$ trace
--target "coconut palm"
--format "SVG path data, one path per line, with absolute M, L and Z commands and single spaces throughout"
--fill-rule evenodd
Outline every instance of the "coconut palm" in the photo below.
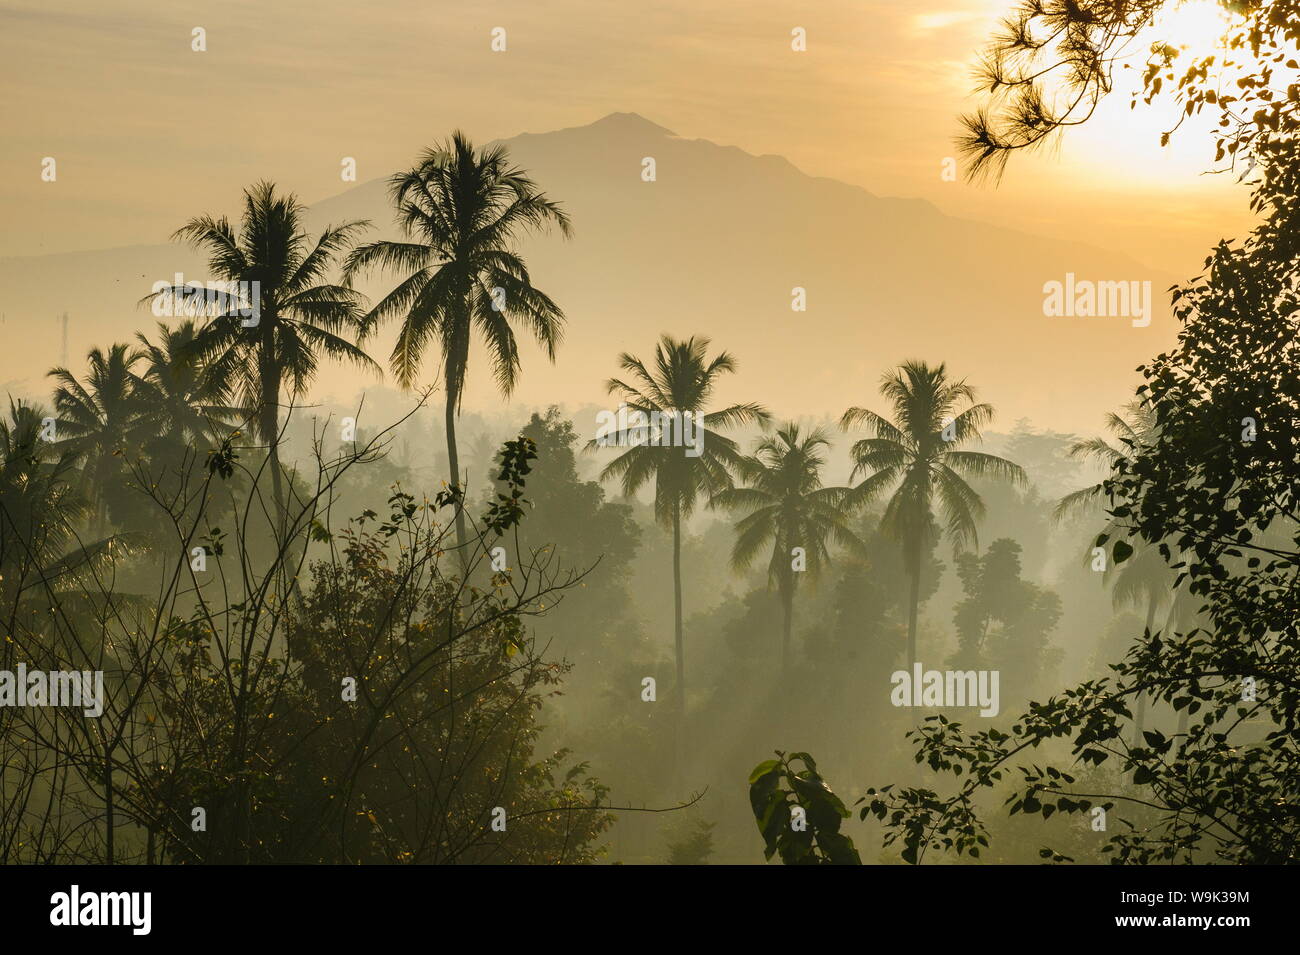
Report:
M 1117 608 L 1129 605 L 1146 606 L 1145 632 L 1152 633 L 1157 612 L 1166 602 L 1170 602 L 1170 621 L 1178 615 L 1178 599 L 1171 593 L 1173 573 L 1157 546 L 1137 536 L 1131 539 L 1132 554 L 1122 563 L 1104 565 L 1102 581 L 1111 585 L 1112 604 Z M 1100 436 L 1076 442 L 1069 449 L 1068 456 L 1082 460 L 1097 460 L 1112 471 L 1120 465 L 1131 461 L 1155 439 L 1157 425 L 1153 409 L 1145 402 L 1134 400 L 1124 406 L 1122 412 L 1108 414 L 1106 422 L 1107 428 L 1119 442 L 1113 443 Z M 1094 511 L 1105 502 L 1105 482 L 1098 482 L 1063 497 L 1054 510 L 1054 519 L 1061 521 L 1074 514 Z M 1134 720 L 1134 739 L 1139 740 L 1144 727 L 1146 697 L 1139 695 Z M 1106 522 L 1101 532 L 1105 537 L 1114 539 L 1125 533 L 1123 526 L 1113 518 Z M 1087 563 L 1092 561 L 1092 538 L 1085 559 Z
M 1196 615 L 1194 602 L 1184 586 L 1174 587 L 1175 574 L 1157 546 L 1137 538 L 1130 557 L 1119 565 L 1109 564 L 1102 579 L 1111 583 L 1112 604 L 1117 608 L 1129 605 L 1146 605 L 1145 633 L 1152 633 L 1157 611 L 1167 604 L 1168 610 L 1163 629 L 1167 633 L 1190 625 Z M 1145 725 L 1146 694 L 1139 694 L 1134 717 L 1134 743 L 1139 746 Z M 1181 551 L 1171 546 L 1171 561 L 1181 561 Z M 1109 531 L 1115 526 L 1112 522 L 1106 526 Z
M 1080 460 L 1097 460 L 1111 470 L 1122 462 L 1131 461 L 1140 449 L 1150 444 L 1154 437 L 1156 424 L 1153 409 L 1146 403 L 1136 399 L 1124 406 L 1123 413 L 1107 415 L 1106 428 L 1119 439 L 1119 446 L 1099 437 L 1079 441 L 1071 445 L 1067 453 L 1070 457 Z M 1104 495 L 1104 482 L 1099 482 L 1066 495 L 1058 502 L 1054 510 L 1054 518 L 1059 521 L 1073 514 L 1090 510 L 1102 502 Z
M 934 367 L 919 361 L 908 361 L 882 377 L 881 392 L 892 406 L 893 421 L 865 408 L 852 407 L 843 414 L 839 425 L 845 430 L 864 424 L 873 434 L 852 445 L 853 479 L 864 473 L 868 476 L 853 489 L 851 505 L 865 504 L 892 490 L 882 518 L 882 529 L 901 543 L 909 584 L 908 663 L 917 662 L 916 645 L 922 555 L 935 532 L 933 514 L 936 504 L 944 522 L 944 532 L 955 547 L 977 546 L 977 523 L 984 514 L 984 502 L 964 478 L 993 478 L 1021 485 L 1027 483 L 1023 469 L 1002 457 L 962 448 L 980 440 L 980 429 L 994 417 L 991 405 L 976 402 L 974 389 L 961 380 L 950 380 L 944 363 Z
M 38 619 L 48 619 L 54 601 L 63 613 L 75 615 L 85 610 L 96 596 L 122 597 L 104 590 L 102 582 L 88 575 L 89 570 L 102 570 L 115 555 L 129 554 L 133 545 L 130 534 L 82 540 L 76 525 L 95 516 L 95 508 L 86 494 L 88 483 L 76 467 L 81 459 L 76 442 L 51 441 L 45 428 L 49 419 L 42 409 L 11 399 L 8 419 L 0 419 L 0 606 L 11 624 L 22 615 L 28 627 L 39 629 Z M 83 619 L 88 634 L 93 628 L 90 619 Z
M 138 448 L 149 433 L 149 423 L 143 415 L 132 367 L 138 359 L 125 343 L 111 345 L 107 353 L 96 347 L 88 353 L 89 371 L 83 383 L 68 368 L 54 368 L 48 374 L 59 383 L 53 395 L 57 414 L 56 437 L 60 446 L 74 454 L 81 462 L 86 489 L 94 504 L 95 531 L 102 534 L 107 532 L 107 493 L 111 476 L 125 451 Z
M 10 398 L 9 418 L 0 420 L 0 579 L 5 594 L 4 607 L 10 607 L 13 597 L 10 588 L 21 585 L 15 569 L 24 559 L 40 564 L 62 553 L 74 542 L 73 528 L 78 521 L 89 516 L 92 510 L 79 485 L 76 452 L 69 444 L 59 445 L 41 437 L 46 417 L 43 410 Z
M 192 445 L 203 451 L 211 446 L 213 438 L 225 429 L 227 422 L 237 417 L 238 411 L 227 404 L 228 383 L 217 378 L 218 367 L 205 366 L 200 362 L 195 345 L 197 330 L 193 320 L 184 320 L 174 328 L 160 322 L 157 327 L 157 342 L 152 341 L 143 333 L 137 333 L 139 359 L 144 363 L 143 371 L 136 376 L 134 386 L 140 398 L 141 410 L 153 434 L 161 438 Z
M 259 283 L 256 303 L 235 294 L 218 300 L 216 311 L 196 334 L 193 350 L 216 382 L 228 382 L 236 400 L 266 445 L 279 520 L 284 521 L 285 505 L 279 456 L 281 401 L 299 396 L 315 378 L 321 354 L 378 371 L 378 366 L 345 335 L 360 335 L 364 300 L 356 290 L 324 281 L 337 256 L 369 223 L 362 220 L 327 227 L 313 243 L 301 225 L 306 210 L 294 195 L 277 195 L 274 183 L 260 182 L 245 191 L 242 216 L 237 230 L 227 219 L 202 216 L 191 220 L 172 236 L 208 253 L 211 272 L 222 282 Z
M 491 481 L 500 470 L 498 458 L 500 451 L 500 445 L 494 441 L 489 431 L 485 429 L 479 431 L 469 443 L 467 451 L 467 472 L 474 473 L 487 473 Z
M 733 473 L 743 458 L 734 441 L 719 432 L 743 424 L 768 422 L 770 414 L 758 404 L 735 404 L 716 411 L 706 411 L 719 376 L 735 372 L 735 361 L 726 351 L 708 359 L 709 338 L 695 337 L 680 341 L 664 335 L 656 346 L 652 368 L 628 352 L 620 356 L 620 367 L 632 376 L 629 382 L 614 377 L 607 382 L 608 393 L 618 395 L 627 406 L 630 422 L 613 429 L 588 445 L 612 444 L 629 448 L 602 469 L 601 479 L 619 478 L 624 495 L 632 495 L 653 480 L 655 518 L 672 532 L 676 674 L 676 705 L 680 729 L 686 693 L 681 564 L 681 522 L 692 514 L 701 497 L 706 501 L 734 485 Z M 689 412 L 693 422 L 699 422 L 700 449 L 682 446 L 683 414 Z M 647 416 L 645 423 L 635 418 L 636 414 Z
M 84 494 L 86 467 L 78 475 L 76 462 L 88 459 L 92 471 L 103 446 L 91 441 L 89 432 L 69 441 L 54 440 L 47 427 L 53 421 L 41 409 L 11 400 L 9 420 L 0 420 L 0 608 L 6 624 L 0 659 L 6 667 L 24 659 L 58 661 L 57 666 L 90 666 L 113 674 L 123 672 L 124 664 L 104 623 L 106 614 L 131 610 L 146 614 L 146 599 L 112 588 L 116 559 L 131 554 L 130 534 L 85 541 L 77 525 L 96 512 Z M 107 831 L 112 833 L 112 744 L 103 753 Z M 32 724 L 0 717 L 0 735 L 5 742 L 31 734 Z M 107 358 L 92 351 L 92 362 L 114 371 L 111 381 L 122 381 L 116 347 Z M 96 398 L 70 375 L 69 392 L 78 402 Z M 16 802 L 6 791 L 6 801 L 21 811 L 31 790 L 18 786 Z M 105 856 L 113 862 L 111 836 Z
M 559 205 L 547 198 L 521 169 L 510 164 L 506 149 L 500 145 L 478 150 L 458 131 L 448 142 L 425 152 L 416 167 L 393 177 L 389 186 L 404 240 L 371 242 L 352 251 L 345 264 L 345 279 L 350 285 L 356 276 L 372 268 L 405 273 L 403 280 L 366 315 L 367 331 L 382 320 L 400 314 L 403 320 L 389 364 L 402 388 L 415 386 L 426 347 L 435 341 L 441 349 L 445 407 L 445 426 L 451 484 L 462 487 L 455 426 L 467 377 L 471 339 L 476 331 L 487 344 L 498 389 L 507 397 L 515 388 L 521 367 L 514 325 L 527 329 L 553 361 L 565 319 L 560 308 L 535 286 L 514 245 L 525 235 L 555 225 L 567 237 L 571 224 Z M 456 508 L 457 547 L 466 562 L 463 509 Z
M 1134 552 L 1124 563 L 1105 566 L 1102 579 L 1112 585 L 1112 598 L 1116 607 L 1134 604 L 1147 606 L 1147 629 L 1151 629 L 1156 611 L 1168 595 L 1168 567 L 1156 548 L 1139 539 L 1133 540 Z M 1124 413 L 1107 415 L 1107 427 L 1120 440 L 1117 446 L 1100 437 L 1079 441 L 1070 446 L 1067 455 L 1080 460 L 1098 460 L 1112 470 L 1119 464 L 1132 460 L 1141 448 L 1149 444 L 1154 435 L 1155 419 L 1148 405 L 1135 400 L 1124 407 Z M 1066 495 L 1055 505 L 1054 518 L 1059 522 L 1075 514 L 1092 512 L 1104 503 L 1104 482 L 1099 482 Z M 1109 520 L 1101 532 L 1110 539 L 1116 537 L 1123 529 L 1113 520 Z M 1091 543 L 1084 561 L 1092 562 Z
M 828 540 L 864 555 L 865 547 L 848 525 L 852 510 L 846 505 L 847 487 L 823 487 L 821 477 L 830 440 L 823 428 L 815 428 L 806 434 L 792 421 L 758 442 L 752 456 L 742 459 L 735 468 L 745 486 L 726 489 L 712 499 L 718 506 L 749 512 L 737 524 L 731 563 L 738 570 L 746 570 L 762 550 L 770 545 L 769 582 L 776 584 L 783 608 L 782 665 L 788 675 L 794 598 L 799 571 L 814 579 L 829 560 Z

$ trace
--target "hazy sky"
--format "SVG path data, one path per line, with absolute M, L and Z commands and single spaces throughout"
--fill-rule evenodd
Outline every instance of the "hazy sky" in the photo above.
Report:
M 272 178 L 311 201 L 341 192 L 340 158 L 356 156 L 361 182 L 406 166 L 421 148 L 458 126 L 478 141 L 585 124 L 613 111 L 635 111 L 683 135 L 785 156 L 806 172 L 843 179 L 882 195 L 922 196 L 951 213 L 1115 248 L 1173 274 L 1190 274 L 1219 236 L 1241 234 L 1247 221 L 1242 193 L 1226 176 L 1201 176 L 1210 155 L 1206 137 L 1186 128 L 1170 149 L 1157 144 L 1169 114 L 1140 106 L 1131 113 L 1122 87 L 1091 125 L 1075 132 L 1055 151 L 1016 158 L 1000 189 L 941 180 L 960 112 L 973 108 L 971 63 L 1010 0 L 869 0 L 815 4 L 749 0 L 653 0 L 619 3 L 555 0 L 442 4 L 425 0 L 203 3 L 81 0 L 52 11 L 43 0 L 6 0 L 0 7 L 0 61 L 5 83 L 5 135 L 0 140 L 0 201 L 6 209 L 0 256 L 160 242 L 196 211 L 236 211 L 240 189 L 258 178 Z M 1169 33 L 1201 43 L 1207 24 L 1204 8 L 1183 15 Z M 799 25 L 807 30 L 808 52 L 791 52 L 790 30 Z M 507 52 L 490 51 L 490 30 L 507 29 Z M 41 182 L 41 160 L 58 160 L 58 182 Z M 191 30 L 206 29 L 207 52 L 191 51 Z

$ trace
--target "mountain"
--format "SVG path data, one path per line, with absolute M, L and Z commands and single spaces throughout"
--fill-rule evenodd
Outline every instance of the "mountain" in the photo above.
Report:
M 785 159 L 680 136 L 634 113 L 615 113 L 589 125 L 505 139 L 512 157 L 571 215 L 576 232 L 570 242 L 555 235 L 528 240 L 523 248 L 533 279 L 568 312 L 567 336 L 553 367 L 532 347 L 525 349 L 523 383 L 514 401 L 522 406 L 599 401 L 621 351 L 647 355 L 661 332 L 706 335 L 735 355 L 740 368 L 718 400 L 760 400 L 781 415 L 840 411 L 850 404 L 876 404 L 880 372 L 906 357 L 945 362 L 997 407 L 1002 427 L 1020 416 L 1062 431 L 1095 431 L 1103 414 L 1130 396 L 1136 366 L 1172 343 L 1175 331 L 1164 292 L 1173 280 L 1109 250 L 1044 238 L 945 215 L 928 201 L 877 196 L 858 186 L 804 174 Z M 190 278 L 207 278 L 199 256 L 177 245 L 159 245 L 0 260 L 0 325 L 28 346 L 0 355 L 0 380 L 19 390 L 46 391 L 41 373 L 60 359 L 59 313 L 71 313 L 73 367 L 89 345 L 125 339 L 155 320 L 135 303 L 158 281 L 180 271 Z M 1157 308 L 1149 327 L 1134 327 L 1130 319 L 1045 316 L 1045 282 L 1066 282 L 1068 272 L 1080 281 L 1151 281 Z M 353 217 L 391 223 L 385 180 L 368 181 L 311 207 L 311 228 Z M 481 355 L 472 361 L 466 407 L 501 407 Z M 322 393 L 346 398 L 375 379 L 328 365 Z M 807 311 L 792 311 L 792 289 L 806 289 Z M 641 177 L 646 156 L 655 159 L 655 181 Z M 382 362 L 391 343 L 391 335 L 371 350 Z M 392 279 L 369 282 L 367 293 L 385 292 Z M 237 211 L 178 209 L 178 220 L 201 211 Z M 387 226 L 371 234 L 395 235 Z

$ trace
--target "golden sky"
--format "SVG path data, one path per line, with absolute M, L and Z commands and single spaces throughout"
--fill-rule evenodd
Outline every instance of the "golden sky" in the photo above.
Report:
M 634 111 L 683 135 L 784 156 L 807 173 L 843 179 L 878 194 L 927 198 L 949 213 L 1115 249 L 1171 274 L 1192 274 L 1215 239 L 1245 231 L 1245 198 L 1230 176 L 1203 176 L 1210 156 L 1207 136 L 1186 127 L 1169 149 L 1157 145 L 1171 110 L 1128 106 L 1127 75 L 1100 114 L 1050 151 L 1015 158 L 1000 188 L 945 182 L 939 175 L 962 112 L 973 108 L 971 63 L 1010 0 L 865 0 L 816 4 L 757 0 L 605 2 L 486 0 L 469 5 L 424 0 L 268 2 L 264 0 L 72 2 L 55 11 L 43 0 L 7 0 L 0 12 L 0 68 L 4 74 L 5 135 L 0 140 L 0 200 L 6 212 L 0 255 L 20 255 L 159 242 L 196 211 L 235 211 L 240 189 L 258 178 L 273 178 L 311 202 L 340 192 L 339 158 L 356 156 L 360 181 L 389 174 L 455 126 L 482 140 L 585 124 L 613 111 Z M 1174 16 L 1170 34 L 1206 43 L 1214 12 L 1195 9 Z M 58 160 L 58 182 L 41 182 L 40 163 L 48 155 Z M 807 30 L 808 52 L 791 53 L 790 30 Z M 490 30 L 506 28 L 508 51 L 491 52 Z M 191 51 L 193 28 L 206 30 L 207 52 Z

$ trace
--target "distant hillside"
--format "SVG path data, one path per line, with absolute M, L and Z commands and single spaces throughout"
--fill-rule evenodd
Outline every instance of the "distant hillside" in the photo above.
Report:
M 532 239 L 524 250 L 536 283 L 564 306 L 571 320 L 558 363 L 553 367 L 529 348 L 519 404 L 596 402 L 621 350 L 648 353 L 660 332 L 708 335 L 737 356 L 741 369 L 721 398 L 760 399 L 780 414 L 816 413 L 874 401 L 880 371 L 905 357 L 946 361 L 956 374 L 967 376 L 997 408 L 1002 425 L 1022 416 L 1063 431 L 1095 431 L 1102 413 L 1129 397 L 1135 367 L 1174 339 L 1165 291 L 1174 279 L 1100 248 L 1064 243 L 947 216 L 925 201 L 879 197 L 844 182 L 807 176 L 779 156 L 758 156 L 703 140 L 687 140 L 635 114 L 617 113 L 586 126 L 506 140 L 513 157 L 572 216 L 576 237 Z M 59 313 L 71 313 L 71 357 L 77 367 L 86 349 L 153 326 L 153 316 L 135 305 L 155 281 L 179 272 L 206 279 L 201 260 L 183 247 L 159 245 L 0 260 L 0 327 L 47 357 L 34 365 L 27 349 L 0 354 L 0 383 L 44 392 L 43 371 L 60 359 Z M 1157 308 L 1151 327 L 1135 329 L 1127 318 L 1048 318 L 1043 313 L 1043 284 L 1069 272 L 1086 281 L 1151 280 Z M 313 206 L 312 227 L 349 218 L 372 218 L 381 233 L 392 235 L 385 181 L 375 179 Z M 328 366 L 322 393 L 345 398 L 367 383 L 365 376 Z M 467 406 L 497 407 L 482 360 L 472 364 Z M 180 209 L 177 220 L 202 212 L 237 213 L 236 197 L 223 209 Z M 808 311 L 791 311 L 791 289 L 806 288 Z M 657 181 L 641 180 L 643 157 L 655 158 Z M 387 339 L 374 345 L 377 358 L 387 358 Z M 373 294 L 390 286 L 386 279 L 366 287 Z M 429 130 L 431 143 L 448 130 Z

